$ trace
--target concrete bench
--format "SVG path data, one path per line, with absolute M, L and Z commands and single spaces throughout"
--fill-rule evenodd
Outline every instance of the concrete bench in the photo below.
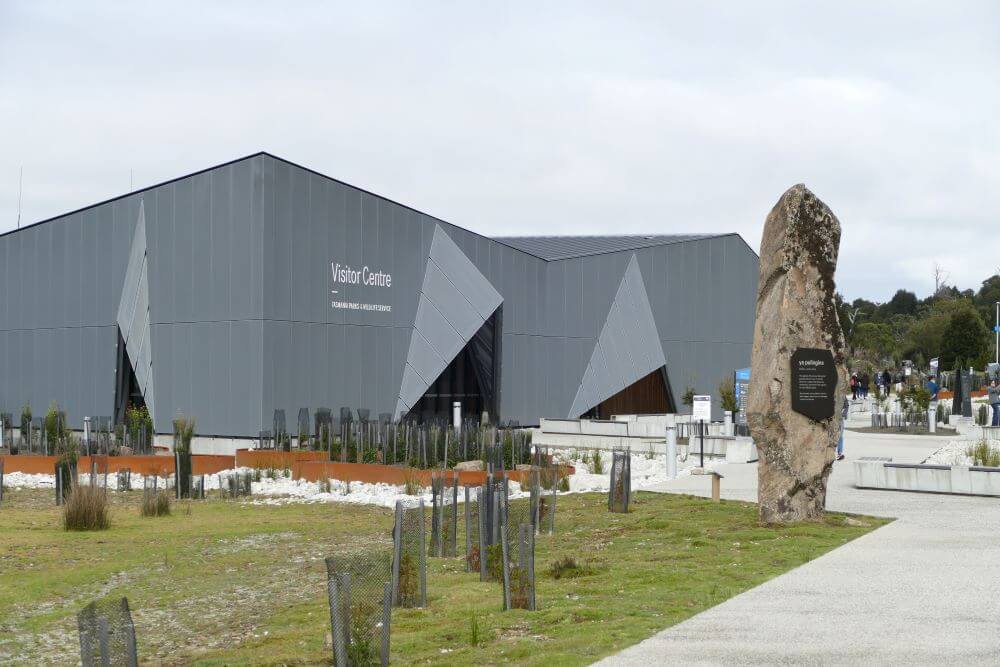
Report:
M 1000 497 L 1000 468 L 973 466 L 954 466 L 931 464 L 894 463 L 881 460 L 859 460 L 854 461 L 855 477 L 855 485 L 860 488 L 881 489 L 965 495 L 976 495 Z

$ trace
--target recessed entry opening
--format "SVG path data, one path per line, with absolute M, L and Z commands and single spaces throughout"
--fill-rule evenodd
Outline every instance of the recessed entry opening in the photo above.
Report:
M 638 380 L 584 413 L 580 418 L 603 419 L 610 419 L 612 415 L 631 414 L 662 414 L 676 412 L 669 387 L 665 368 L 660 368 Z
M 115 406 L 114 423 L 119 424 L 124 423 L 128 407 L 141 408 L 147 407 L 130 360 L 126 351 L 126 344 L 119 329 L 117 332 L 118 340 L 117 348 Z
M 406 417 L 423 422 L 452 419 L 452 406 L 455 401 L 462 402 L 462 418 L 478 419 L 484 411 L 489 414 L 491 421 L 495 421 L 499 408 L 500 349 L 502 325 L 502 305 L 486 321 L 415 404 Z

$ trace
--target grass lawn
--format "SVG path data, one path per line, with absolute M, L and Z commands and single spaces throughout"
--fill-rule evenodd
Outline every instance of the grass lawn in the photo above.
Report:
M 212 500 L 176 506 L 170 517 L 142 518 L 137 511 L 141 493 L 115 494 L 111 530 L 93 533 L 64 533 L 49 491 L 7 489 L 0 513 L 0 662 L 73 664 L 79 659 L 74 614 L 90 600 L 106 595 L 126 595 L 134 612 L 140 661 L 161 664 L 330 664 L 324 557 L 384 543 L 389 549 L 392 517 L 390 510 L 342 504 L 257 505 L 246 502 Z M 501 587 L 464 572 L 464 559 L 428 559 L 428 609 L 393 611 L 392 656 L 395 663 L 467 664 L 471 663 L 588 664 L 820 555 L 885 523 L 879 519 L 829 515 L 825 522 L 781 528 L 759 528 L 754 504 L 735 502 L 716 503 L 688 496 L 637 493 L 630 514 L 608 514 L 605 494 L 570 494 L 559 498 L 556 536 L 539 536 L 536 547 L 538 612 L 502 612 Z M 548 572 L 553 560 L 570 554 L 591 571 L 579 577 L 555 579 Z M 471 617 L 476 616 L 481 642 L 471 645 Z M 465 549 L 460 526 L 459 549 Z

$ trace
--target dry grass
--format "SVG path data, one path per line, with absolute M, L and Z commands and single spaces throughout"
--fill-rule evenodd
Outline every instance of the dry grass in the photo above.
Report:
M 407 468 L 404 472 L 404 493 L 407 495 L 419 495 L 422 493 L 423 489 L 419 475 L 413 468 Z
M 169 516 L 171 512 L 171 497 L 169 493 L 161 490 L 155 493 L 144 493 L 141 505 L 140 512 L 143 517 L 152 517 Z
M 977 466 L 990 467 L 1000 467 L 1000 449 L 993 448 L 984 440 L 967 449 L 967 455 L 973 459 L 973 464 Z
M 110 513 L 105 489 L 95 486 L 89 486 L 75 485 L 67 498 L 63 508 L 63 525 L 65 530 L 85 531 L 90 530 L 104 530 L 110 528 Z

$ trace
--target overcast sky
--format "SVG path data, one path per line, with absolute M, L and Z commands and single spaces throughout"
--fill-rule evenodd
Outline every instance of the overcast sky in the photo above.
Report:
M 486 235 L 737 232 L 758 249 L 764 217 L 785 188 L 802 181 L 830 205 L 844 226 L 837 286 L 847 296 L 886 300 L 898 286 L 928 294 L 936 261 L 959 287 L 975 287 L 1000 266 L 1000 2 L 867 2 L 807 3 L 803 2 L 647 3 L 349 3 L 193 3 L 1 2 L 0 13 L 0 232 L 16 226 L 19 168 L 23 167 L 22 225 L 127 192 L 132 170 L 135 189 L 263 149 Z

